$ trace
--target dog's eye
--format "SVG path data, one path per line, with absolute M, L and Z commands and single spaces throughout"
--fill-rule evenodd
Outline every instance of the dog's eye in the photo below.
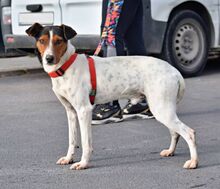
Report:
M 39 39 L 40 44 L 44 45 L 45 44 L 45 40 L 41 39 Z
M 57 45 L 59 45 L 64 41 L 60 39 L 58 40 L 56 40 L 54 44 Z

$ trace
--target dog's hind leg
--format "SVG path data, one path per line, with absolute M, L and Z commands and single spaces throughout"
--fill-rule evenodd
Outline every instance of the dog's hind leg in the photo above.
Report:
M 189 147 L 191 159 L 187 161 L 186 162 L 183 167 L 188 169 L 192 169 L 197 167 L 198 163 L 198 158 L 196 146 L 195 135 L 195 131 L 189 127 L 179 120 L 175 112 L 174 111 L 166 112 L 165 116 L 164 114 L 164 110 L 166 110 L 167 111 L 170 107 L 165 106 L 161 111 L 155 111 L 155 109 L 150 106 L 152 112 L 156 119 L 163 124 L 169 128 L 172 132 L 172 133 L 177 133 L 184 138 L 187 143 Z M 173 139 L 171 139 L 171 150 L 174 150 L 175 148 L 178 136 L 175 134 Z
M 157 120 L 163 124 L 168 127 L 169 130 L 171 130 L 171 142 L 170 149 L 168 150 L 174 151 L 177 141 L 178 135 L 182 136 L 185 140 L 187 143 L 189 147 L 191 159 L 187 161 L 186 162 L 183 167 L 188 169 L 192 169 L 197 167 L 198 163 L 198 158 L 195 139 L 195 134 L 194 130 L 190 128 L 182 122 L 179 119 L 176 114 L 176 98 L 175 87 L 171 88 L 172 90 L 167 91 L 167 88 L 162 89 L 164 88 L 157 89 L 152 95 L 148 95 L 147 98 L 149 105 L 150 108 L 153 114 Z M 165 153 L 169 154 L 167 152 L 163 152 L 165 155 Z
M 170 130 L 171 140 L 170 146 L 169 149 L 164 149 L 166 150 L 161 151 L 160 155 L 163 157 L 173 156 L 176 148 L 176 146 L 178 142 L 180 135 L 172 130 Z
M 195 131 L 186 125 L 177 118 L 176 120 L 171 123 L 170 124 L 172 128 L 177 127 L 177 129 L 172 129 L 174 130 L 180 134 L 185 140 L 187 143 L 189 147 L 191 159 L 185 162 L 184 166 L 183 167 L 187 169 L 193 169 L 197 167 L 198 165 L 198 157 L 196 144 Z

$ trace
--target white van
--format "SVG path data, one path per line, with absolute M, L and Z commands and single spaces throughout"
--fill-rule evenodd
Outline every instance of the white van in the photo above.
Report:
M 144 18 L 144 40 L 147 53 L 166 59 L 186 76 L 193 76 L 201 73 L 205 66 L 208 54 L 219 53 L 220 40 L 219 27 L 220 29 L 219 14 L 220 2 L 218 0 L 143 0 Z M 101 8 L 102 0 L 1 0 L 1 34 L 4 44 L 1 46 L 7 49 L 19 49 L 28 50 L 34 48 L 34 40 L 25 35 L 25 30 L 36 21 L 45 25 L 57 25 L 64 24 L 72 26 L 77 32 L 78 36 L 73 41 L 77 48 L 85 50 L 88 49 L 95 49 L 99 40 L 101 17 Z

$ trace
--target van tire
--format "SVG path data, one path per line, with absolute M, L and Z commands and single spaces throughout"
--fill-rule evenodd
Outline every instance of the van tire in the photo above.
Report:
M 163 58 L 179 70 L 185 77 L 189 77 L 199 75 L 203 70 L 205 66 L 207 61 L 209 45 L 208 40 L 206 25 L 201 16 L 195 12 L 190 10 L 181 10 L 172 16 L 168 24 L 168 25 L 163 46 L 163 50 L 162 54 Z

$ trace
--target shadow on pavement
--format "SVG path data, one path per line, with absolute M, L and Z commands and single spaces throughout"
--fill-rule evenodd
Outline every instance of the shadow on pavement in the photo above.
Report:
M 214 59 L 210 59 L 207 64 L 202 74 L 203 75 L 207 75 L 220 73 L 220 58 L 216 58 Z

